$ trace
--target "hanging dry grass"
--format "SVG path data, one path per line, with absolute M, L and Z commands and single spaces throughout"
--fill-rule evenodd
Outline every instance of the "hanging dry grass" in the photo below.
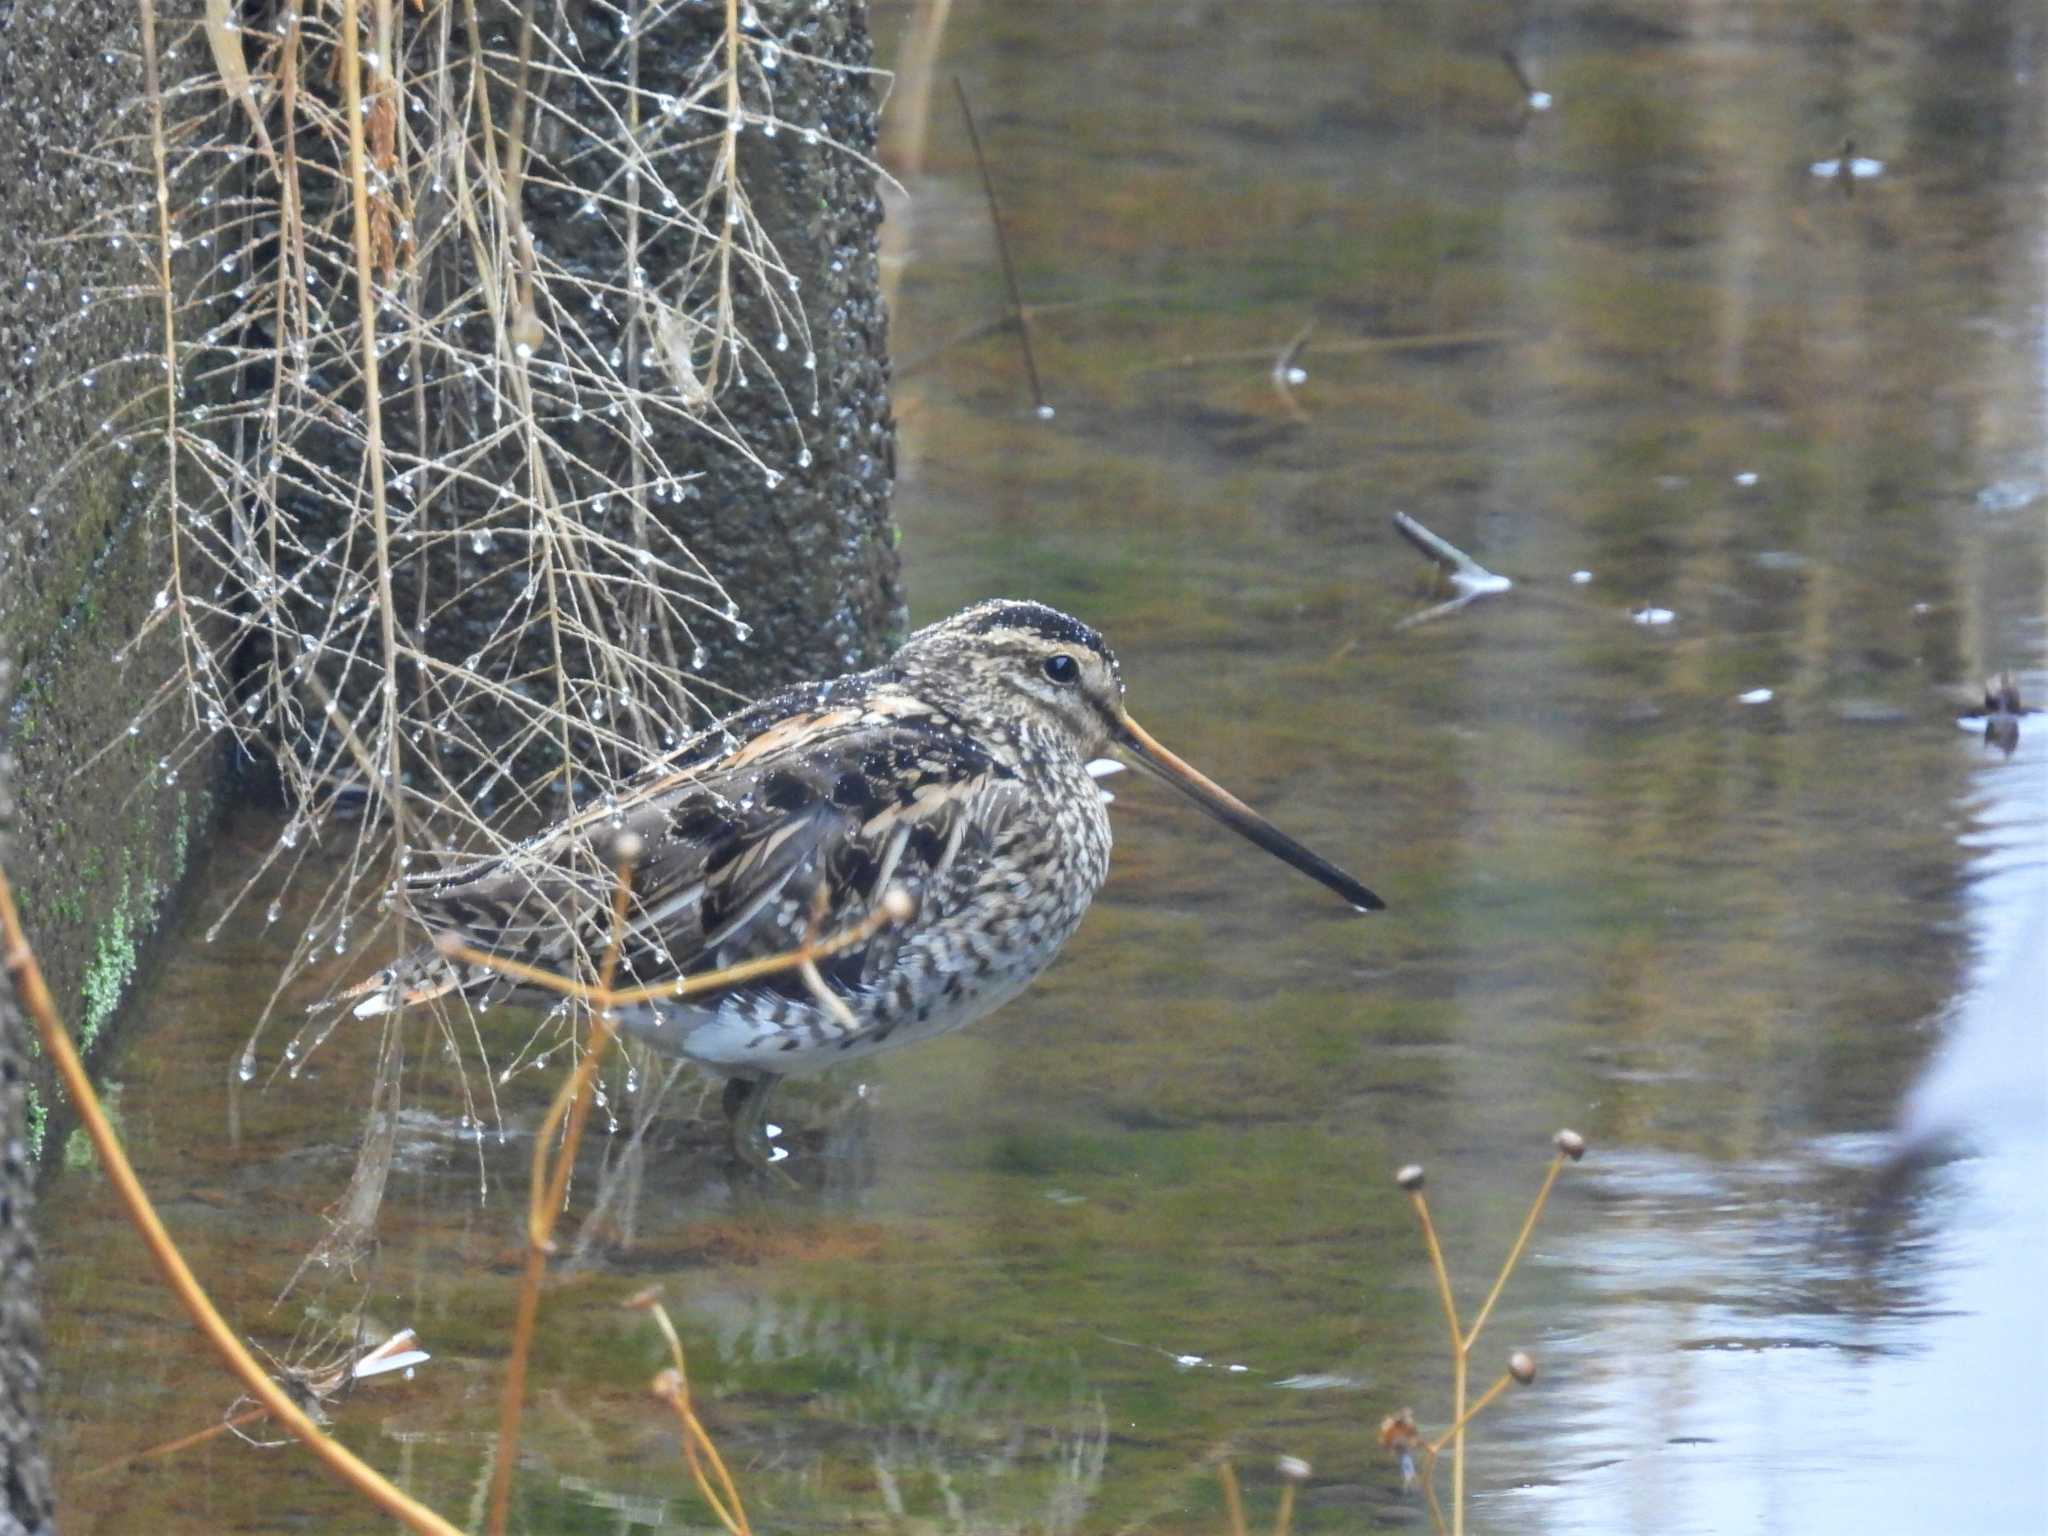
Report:
M 742 175 L 746 135 L 823 137 L 777 110 L 783 66 L 845 67 L 801 52 L 739 0 L 599 0 L 550 10 L 469 0 L 326 0 L 238 6 L 210 0 L 176 15 L 142 0 L 134 111 L 95 151 L 135 194 L 71 237 L 103 251 L 109 279 L 97 296 L 141 306 L 153 344 L 72 382 L 82 398 L 113 403 L 83 453 L 126 456 L 163 535 L 165 581 L 144 630 L 174 629 L 182 664 L 137 716 L 177 712 L 185 745 L 156 766 L 166 782 L 223 745 L 274 766 L 292 814 L 240 900 L 320 852 L 325 885 L 296 941 L 287 981 L 319 956 L 362 953 L 391 925 L 406 880 L 461 858 L 510 854 L 533 825 L 604 801 L 732 704 L 703 680 L 709 651 L 747 636 L 738 606 L 684 540 L 695 460 L 710 450 L 753 466 L 767 487 L 810 460 L 818 375 L 798 279 L 781 258 Z M 772 441 L 727 414 L 734 390 L 767 385 L 783 407 Z M 332 1014 L 296 1032 L 281 1052 L 289 1072 L 320 1044 Z M 443 1019 L 449 1044 L 477 1048 L 477 1031 Z

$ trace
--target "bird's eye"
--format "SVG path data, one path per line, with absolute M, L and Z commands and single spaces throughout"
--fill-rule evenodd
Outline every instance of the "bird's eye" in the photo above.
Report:
M 1074 657 L 1065 653 L 1058 653 L 1047 658 L 1043 664 L 1044 674 L 1054 683 L 1070 686 L 1079 680 L 1080 668 Z

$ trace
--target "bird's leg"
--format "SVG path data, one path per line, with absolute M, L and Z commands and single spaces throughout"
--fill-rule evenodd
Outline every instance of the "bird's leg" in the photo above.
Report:
M 775 1165 L 764 1129 L 767 1107 L 781 1077 L 768 1073 L 733 1075 L 725 1086 L 722 1103 L 727 1122 L 731 1160 L 735 1164 L 787 1178 L 787 1174 Z

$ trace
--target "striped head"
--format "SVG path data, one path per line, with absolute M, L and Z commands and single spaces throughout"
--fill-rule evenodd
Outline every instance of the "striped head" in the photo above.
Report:
M 1026 601 L 990 599 L 913 634 L 891 659 L 890 670 L 916 693 L 954 712 L 973 729 L 1012 736 L 1021 718 L 1065 743 L 1082 763 L 1116 750 L 1181 792 L 1224 825 L 1338 893 L 1360 911 L 1378 910 L 1384 903 L 1357 880 L 1311 852 L 1154 740 L 1124 710 L 1124 684 L 1116 657 L 1095 629 L 1047 605 Z
M 1116 739 L 1123 719 L 1123 683 L 1116 657 L 1098 633 L 1080 621 L 1041 603 L 998 599 L 976 604 L 911 636 L 894 656 L 891 668 L 916 690 L 979 726 L 996 728 L 1025 719 L 1068 744 L 1082 762 L 1102 755 Z

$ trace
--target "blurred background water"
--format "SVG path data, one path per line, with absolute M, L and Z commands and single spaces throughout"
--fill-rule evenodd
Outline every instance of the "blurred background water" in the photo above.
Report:
M 702 1406 L 764 1529 L 1223 1530 L 1211 1458 L 1231 1454 L 1268 1519 L 1278 1452 L 1308 1458 L 1302 1529 L 1428 1528 L 1374 1434 L 1389 1411 L 1447 1422 L 1449 1372 L 1429 1266 L 1391 1171 L 1420 1160 L 1468 1314 L 1518 1225 L 1559 1125 L 1589 1138 L 1488 1330 L 1477 1370 L 1525 1346 L 1541 1374 L 1480 1422 L 1471 1472 L 1480 1529 L 2039 1531 L 2048 1521 L 2043 1278 L 2048 1178 L 2048 724 L 2024 720 L 2011 755 L 1955 724 L 1996 670 L 2048 700 L 2047 16 L 2026 0 L 1946 5 L 960 2 L 940 44 L 976 104 L 1054 416 L 1033 412 L 967 138 L 942 91 L 911 201 L 896 318 L 903 544 L 918 621 L 1003 592 L 1058 603 L 1105 630 L 1148 729 L 1384 894 L 1391 911 L 1364 920 L 1134 776 L 1116 780 L 1117 865 L 1096 911 L 1048 978 L 983 1026 L 783 1104 L 803 1190 L 736 1191 L 705 1155 L 695 1087 L 677 1084 L 633 1152 L 655 1085 L 619 1064 L 579 1188 L 612 1200 L 545 1303 L 517 1510 L 533 1531 L 708 1526 L 645 1387 L 660 1347 L 620 1299 L 659 1279 L 679 1317 Z M 200 937 L 273 829 L 237 822 L 110 1075 L 123 1129 L 171 1224 L 239 1327 L 283 1354 L 352 1302 L 419 1332 L 434 1361 L 339 1406 L 339 1432 L 459 1520 L 488 1476 L 531 1130 L 555 1076 L 526 1071 L 498 1090 L 433 1043 L 415 1052 L 377 1253 L 271 1302 L 321 1235 L 355 1156 L 370 1049 L 339 1034 L 297 1076 L 275 1076 L 287 1025 L 243 1088 L 231 1068 L 287 954 L 285 923 Z M 374 1525 L 299 1455 L 227 1441 L 142 1471 L 90 1468 L 218 1417 L 230 1394 L 151 1280 L 94 1173 L 67 1169 L 43 1193 L 51 1392 L 69 1529 L 256 1530 Z M 1388 521 L 1407 511 L 1516 585 L 1435 620 L 1401 627 L 1445 595 Z M 875 19 L 893 57 L 915 8 L 891 3 Z M 1874 175 L 1816 175 L 1849 138 Z

